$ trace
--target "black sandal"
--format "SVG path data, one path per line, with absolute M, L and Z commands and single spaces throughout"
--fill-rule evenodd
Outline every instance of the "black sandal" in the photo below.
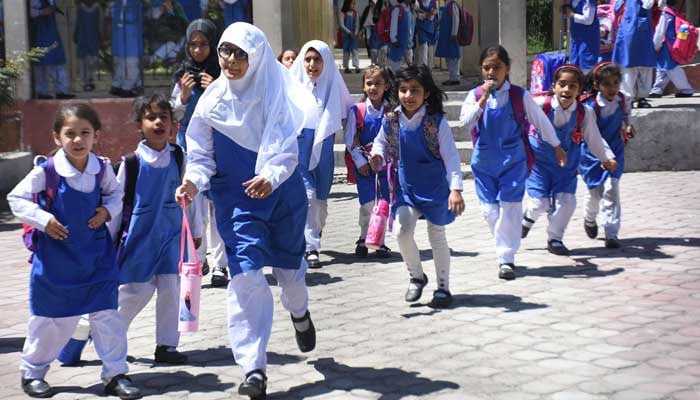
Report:
M 653 106 L 644 98 L 640 98 L 637 102 L 637 108 L 652 108 Z

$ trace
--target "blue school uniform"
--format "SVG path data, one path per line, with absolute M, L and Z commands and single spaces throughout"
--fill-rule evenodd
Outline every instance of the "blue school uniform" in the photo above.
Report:
M 194 112 L 196 106 L 200 98 L 204 91 L 199 85 L 195 85 L 192 90 L 185 111 L 183 118 L 181 119 L 179 128 L 176 137 L 176 143 L 183 148 L 184 151 L 187 152 L 186 139 L 186 133 L 189 123 Z
M 418 44 L 423 44 L 427 42 L 430 45 L 434 45 L 437 40 L 435 18 L 434 16 L 432 19 L 416 19 L 416 33 Z M 418 4 L 419 8 L 427 13 L 430 13 L 436 9 L 437 5 L 435 0 L 431 0 L 428 6 L 424 6 L 423 2 L 419 0 Z
M 43 232 L 39 232 L 30 277 L 29 303 L 32 315 L 53 318 L 58 318 L 81 315 L 111 309 L 117 309 L 118 299 L 118 269 L 115 263 L 114 246 L 106 225 L 93 230 L 88 227 L 87 222 L 94 214 L 96 209 L 101 203 L 101 189 L 97 174 L 95 181 L 95 186 L 92 192 L 84 193 L 71 188 L 64 177 L 60 177 L 58 187 L 49 212 L 69 230 L 68 239 L 56 240 Z M 101 168 L 105 168 L 105 164 L 101 163 Z
M 605 169 L 601 168 L 601 163 L 590 151 L 584 140 L 581 146 L 580 171 L 583 179 L 589 189 L 596 187 L 604 183 L 608 177 L 620 179 L 624 169 L 624 151 L 625 145 L 621 135 L 621 131 L 624 115 L 624 111 L 621 103 L 618 103 L 618 108 L 613 114 L 607 117 L 598 116 L 597 121 L 597 125 L 600 131 L 601 135 L 615 155 L 618 166 L 613 173 Z M 591 107 L 595 107 L 596 98 L 591 98 L 588 103 Z
M 249 4 L 249 0 L 239 0 L 233 4 L 225 3 L 224 8 L 224 20 L 226 26 L 236 22 L 247 22 L 247 11 Z
M 112 55 L 115 57 L 140 57 L 144 55 L 143 42 L 143 17 L 142 2 L 137 0 L 127 0 L 126 6 L 122 6 L 122 1 L 115 1 L 113 5 L 112 14 Z
M 168 274 L 177 274 L 178 270 L 182 216 L 182 211 L 179 205 L 175 202 L 174 193 L 180 182 L 180 172 L 174 154 L 171 150 L 170 164 L 164 168 L 156 168 L 141 159 L 139 163 L 139 171 L 136 183 L 132 216 L 119 245 L 118 264 L 120 268 L 120 284 L 136 282 L 149 282 L 155 275 Z
M 77 56 L 81 58 L 89 56 L 97 56 L 99 51 L 99 35 L 96 33 L 100 31 L 100 8 L 96 3 L 94 7 L 89 8 L 82 5 L 78 8 L 74 36 L 77 49 Z
M 376 196 L 376 173 L 370 169 L 370 174 L 366 176 L 361 175 L 355 165 L 355 174 L 357 183 L 358 197 L 360 205 L 362 205 L 375 200 Z M 365 112 L 363 129 L 360 135 L 360 144 L 364 146 L 372 144 L 382 125 L 383 114 L 376 117 L 371 116 Z M 389 191 L 386 171 L 382 170 L 379 174 L 380 190 L 379 198 L 389 201 Z M 351 107 L 350 113 L 357 115 L 357 104 Z
M 358 40 L 357 36 L 352 37 L 347 33 L 344 30 L 342 34 L 343 44 L 343 52 L 350 52 L 358 48 Z M 357 13 L 353 11 L 348 13 L 344 13 L 344 25 L 350 32 L 355 32 L 356 24 L 358 23 L 357 18 Z
M 55 11 L 48 15 L 42 15 L 31 18 L 32 47 L 40 47 L 51 48 L 45 55 L 38 60 L 34 62 L 35 65 L 48 66 L 62 65 L 66 64 L 66 59 L 63 45 L 58 30 L 55 15 Z M 49 2 L 44 0 L 42 2 L 42 8 L 49 7 Z
M 498 108 L 493 109 L 486 107 L 476 127 L 479 133 L 471 159 L 471 166 L 474 177 L 478 199 L 483 203 L 493 204 L 500 201 L 513 202 L 521 202 L 524 195 L 526 178 L 528 174 L 525 149 L 520 128 L 516 121 L 510 97 L 508 102 Z
M 676 40 L 675 21 L 675 16 L 668 13 L 664 12 L 661 17 L 667 20 L 667 28 L 665 34 L 665 40 L 658 54 L 656 68 L 660 71 L 671 71 L 679 65 L 672 58 L 670 53 L 669 46 L 673 44 Z
M 405 10 L 402 5 L 398 5 L 399 13 L 396 39 L 399 45 L 398 47 L 390 46 L 389 55 L 389 59 L 393 61 L 400 61 L 403 57 L 404 50 L 411 49 L 413 48 L 413 40 L 414 18 L 412 13 Z
M 409 130 L 399 124 L 398 141 L 398 176 L 399 184 L 396 189 L 394 205 L 392 203 L 392 217 L 400 206 L 407 206 L 417 209 L 425 219 L 436 225 L 446 225 L 454 221 L 456 214 L 448 209 L 448 201 L 450 193 L 450 186 L 446 179 L 446 170 L 442 159 L 436 157 L 430 149 L 426 140 L 424 131 L 426 122 L 430 119 L 435 128 L 439 127 L 443 117 L 442 115 L 429 115 L 427 111 L 421 123 L 415 130 Z M 385 132 L 389 132 L 385 122 L 384 128 Z
M 535 164 L 526 182 L 527 194 L 533 198 L 551 198 L 557 193 L 575 193 L 577 184 L 577 173 L 580 157 L 580 144 L 575 143 L 572 138 L 572 134 L 576 128 L 577 114 L 575 110 L 566 124 L 560 127 L 553 126 L 560 142 L 567 155 L 567 162 L 564 167 L 560 167 L 555 155 L 555 150 L 551 145 L 543 141 L 538 130 L 529 136 L 529 141 L 535 155 Z M 547 117 L 553 122 L 555 110 L 551 109 Z M 577 107 L 583 106 L 577 103 Z
M 219 232 L 226 246 L 229 269 L 231 276 L 245 271 L 258 270 L 265 266 L 288 269 L 299 269 L 305 249 L 304 230 L 308 205 L 299 167 L 274 191 L 265 199 L 252 199 L 245 194 L 241 184 L 255 177 L 255 167 L 258 154 L 243 147 L 220 132 L 214 130 L 214 156 L 217 166 L 217 174 L 210 178 L 210 194 L 215 206 L 216 219 Z
M 313 144 L 316 130 L 304 128 L 298 138 L 299 150 L 298 163 L 303 182 L 307 190 L 315 190 L 317 199 L 322 200 L 327 200 L 330 192 L 333 179 L 334 161 L 334 154 L 333 149 L 335 134 L 328 136 L 323 142 L 319 161 L 317 167 L 309 172 L 310 159 L 312 154 Z
M 435 52 L 435 57 L 454 58 L 459 58 L 461 55 L 461 49 L 458 43 L 451 40 L 452 26 L 452 16 L 448 7 L 452 7 L 453 2 L 448 2 L 446 6 L 440 8 L 439 30 L 437 37 L 437 44 Z
M 200 0 L 179 0 L 180 5 L 181 5 L 186 16 L 189 22 L 191 22 L 202 17 L 202 10 L 200 4 Z
M 621 66 L 626 68 L 633 67 L 654 67 L 656 60 L 656 54 L 653 47 L 653 36 L 650 11 L 645 9 L 641 5 L 641 0 L 629 0 L 625 2 L 625 10 L 622 21 L 617 31 L 614 49 L 612 57 L 612 61 Z
M 570 20 L 571 38 L 571 64 L 576 65 L 584 69 L 591 69 L 597 64 L 600 53 L 600 24 L 597 15 L 595 15 L 596 4 L 596 0 L 578 0 L 578 2 L 574 1 L 574 12 L 578 14 L 582 14 L 584 5 L 588 4 L 594 11 L 594 19 L 591 25 L 578 24 L 573 21 L 573 16 Z

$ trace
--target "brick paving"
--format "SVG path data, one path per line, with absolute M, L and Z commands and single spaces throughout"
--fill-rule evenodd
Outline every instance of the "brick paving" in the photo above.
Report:
M 317 350 L 302 355 L 296 347 L 291 321 L 278 300 L 279 288 L 272 288 L 276 299 L 275 320 L 269 351 L 269 399 L 402 399 L 587 400 L 700 399 L 700 176 L 700 172 L 627 173 L 622 180 L 623 221 L 620 250 L 606 250 L 601 240 L 588 240 L 582 229 L 583 190 L 578 191 L 579 206 L 564 240 L 573 251 L 570 257 L 552 256 L 546 251 L 545 234 L 546 218 L 539 219 L 517 255 L 517 280 L 509 282 L 497 280 L 493 241 L 478 212 L 472 181 L 465 182 L 466 213 L 448 228 L 448 240 L 453 251 L 451 281 L 454 305 L 445 311 L 427 308 L 435 279 L 424 222 L 418 223 L 417 238 L 431 282 L 420 302 L 411 306 L 402 300 L 408 277 L 397 253 L 394 259 L 356 261 L 352 254 L 358 230 L 356 223 L 358 208 L 354 186 L 335 184 L 331 195 L 328 224 L 324 232 L 323 269 L 309 271 L 310 308 L 319 333 Z M 225 290 L 204 286 L 201 331 L 183 335 L 180 349 L 191 357 L 188 365 L 176 367 L 153 365 L 154 335 L 154 302 L 134 321 L 129 332 L 129 354 L 137 359 L 130 364 L 131 374 L 149 399 L 235 399 L 243 374 L 232 358 L 227 339 Z M 26 330 L 28 273 L 27 254 L 20 242 L 20 225 L 5 214 L 0 221 L 0 272 L 4 279 L 0 303 L 0 391 L 3 399 L 25 398 L 19 387 L 18 361 Z M 56 399 L 84 399 L 103 395 L 97 358 L 91 345 L 82 356 L 86 363 L 79 367 L 52 366 L 46 379 L 59 390 Z M 393 237 L 387 244 L 397 250 Z

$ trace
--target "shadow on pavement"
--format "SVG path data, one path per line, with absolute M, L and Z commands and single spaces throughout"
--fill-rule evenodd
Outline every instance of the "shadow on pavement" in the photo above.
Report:
M 342 277 L 333 277 L 329 274 L 322 272 L 315 272 L 319 269 L 307 269 L 306 276 L 306 283 L 307 287 L 311 287 L 321 285 L 326 285 L 343 281 Z M 265 278 L 270 286 L 277 286 L 278 283 L 272 274 L 265 274 Z
M 327 198 L 332 199 L 340 201 L 348 201 L 357 199 L 358 195 L 354 192 L 348 192 L 339 191 L 335 192 L 331 192 Z M 359 209 L 359 205 L 358 203 L 358 207 Z
M 321 251 L 321 254 L 331 258 L 330 260 L 322 258 L 321 264 L 323 267 L 330 266 L 337 264 L 343 265 L 371 263 L 372 264 L 388 264 L 402 261 L 402 259 L 398 249 L 392 249 L 391 257 L 387 258 L 382 258 L 374 257 L 371 250 L 368 258 L 359 258 L 354 255 L 354 253 L 344 253 L 333 250 L 327 250 Z M 459 251 L 451 249 L 451 257 L 474 257 L 478 256 L 479 252 L 469 252 Z M 419 251 L 421 261 L 428 261 L 433 259 L 431 249 L 424 249 Z
M 506 312 L 516 312 L 549 307 L 545 304 L 523 302 L 521 297 L 508 294 L 495 294 L 491 295 L 479 294 L 474 295 L 464 294 L 453 294 L 453 303 L 448 309 L 435 309 L 431 307 L 430 303 L 414 303 L 409 307 L 414 309 L 423 308 L 430 308 L 430 311 L 423 312 L 417 311 L 412 313 L 402 314 L 401 316 L 408 319 L 421 316 L 429 316 L 446 310 L 463 307 L 476 308 L 480 307 L 501 308 Z
M 191 365 L 204 367 L 236 365 L 230 347 L 221 345 L 213 348 L 185 351 L 182 353 L 188 356 L 188 361 L 185 365 Z M 294 355 L 282 354 L 268 351 L 268 364 L 275 365 L 283 365 L 297 363 L 305 360 L 307 358 Z M 290 321 L 290 331 L 292 328 Z
M 577 248 L 571 250 L 571 256 L 584 255 L 600 258 L 617 257 L 638 258 L 647 260 L 672 258 L 675 256 L 662 251 L 661 246 L 668 246 L 700 247 L 700 238 L 658 237 L 640 237 L 638 238 L 627 238 L 619 240 L 621 245 L 620 249 L 611 249 L 605 248 L 603 239 L 599 239 L 600 246 L 587 248 Z
M 332 358 L 322 358 L 308 362 L 324 376 L 322 380 L 293 387 L 287 391 L 269 394 L 267 399 L 301 399 L 325 394 L 335 391 L 343 391 L 347 393 L 354 389 L 359 389 L 381 394 L 377 399 L 384 400 L 400 399 L 409 396 L 422 396 L 447 389 L 459 389 L 459 385 L 453 382 L 441 380 L 433 380 L 419 376 L 419 372 L 407 371 L 397 368 L 352 367 L 338 363 Z
M 516 266 L 516 277 L 534 276 L 552 278 L 591 278 L 604 277 L 618 274 L 624 271 L 624 268 L 616 268 L 609 270 L 597 270 L 598 266 L 590 261 L 593 257 L 574 258 L 579 263 L 575 265 L 546 266 L 535 268 L 528 268 L 521 266 Z
M 0 223 L 0 232 L 12 231 L 17 230 L 21 230 L 22 228 L 22 224 L 20 223 Z
M 5 337 L 0 339 L 0 354 L 5 354 L 18 352 L 18 353 L 22 351 L 25 339 L 25 337 Z

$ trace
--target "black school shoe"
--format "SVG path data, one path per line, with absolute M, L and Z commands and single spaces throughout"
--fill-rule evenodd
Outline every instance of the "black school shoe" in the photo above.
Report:
M 420 299 L 422 295 L 423 288 L 428 284 L 428 277 L 424 274 L 422 279 L 414 278 L 410 279 L 409 286 L 405 294 L 405 302 L 414 302 Z
M 320 260 L 318 251 L 313 250 L 315 251 L 307 251 L 305 254 L 305 258 L 308 264 L 308 268 L 314 269 L 321 268 Z
M 45 380 L 41 379 L 35 379 L 21 378 L 21 386 L 23 390 L 28 396 L 36 398 L 45 398 L 53 396 L 53 389 Z
M 123 373 L 112 378 L 109 383 L 105 387 L 105 395 L 117 396 L 121 399 L 127 400 L 134 399 L 138 399 L 142 397 L 140 389 L 134 385 L 130 378 Z
M 431 301 L 428 305 L 429 307 L 434 308 L 442 309 L 447 308 L 452 304 L 452 296 L 449 291 L 443 289 L 439 289 L 433 292 L 433 297 Z
M 384 245 L 383 244 L 380 248 L 375 251 L 374 255 L 378 258 L 384 259 L 389 258 L 392 256 L 391 250 L 388 246 Z
M 360 238 L 356 241 L 355 256 L 356 256 L 360 258 L 366 258 L 368 255 L 368 249 L 365 244 L 365 239 Z
M 549 240 L 547 246 L 548 251 L 552 254 L 562 256 L 568 256 L 570 253 L 569 249 L 564 245 L 562 241 L 553 239 L 554 240 Z
M 175 347 L 171 346 L 163 345 L 157 345 L 155 351 L 154 356 L 155 362 L 159 363 L 163 363 L 176 365 L 180 365 L 186 363 L 188 359 L 186 355 L 177 351 Z
M 621 247 L 621 245 L 618 239 L 616 238 L 606 238 L 605 241 L 605 247 L 608 248 L 612 249 L 616 249 Z
M 535 222 L 535 221 L 523 215 L 523 218 L 521 232 L 521 238 L 526 238 L 531 228 Z M 526 224 L 527 222 L 529 225 L 528 227 Z
M 637 100 L 637 108 L 651 108 L 653 107 L 645 98 L 641 98 Z
M 498 276 L 500 279 L 509 280 L 513 280 L 515 279 L 514 264 L 510 263 L 503 263 L 499 265 L 499 271 Z
M 304 316 L 299 318 L 295 318 L 290 315 L 292 320 L 295 331 L 295 336 L 298 347 L 301 352 L 304 353 L 314 350 L 316 343 L 316 333 L 315 328 L 311 319 L 308 309 Z M 302 331 L 297 330 L 295 323 L 300 323 L 308 321 L 308 327 L 306 330 Z
M 226 286 L 229 281 L 227 269 L 226 267 L 214 267 L 211 278 L 211 285 L 214 287 L 219 287 Z
M 248 396 L 253 400 L 262 400 L 266 399 L 267 377 L 261 370 L 257 369 L 246 374 L 246 379 L 239 385 L 238 394 Z
M 598 227 L 596 222 L 594 221 L 590 221 L 584 220 L 584 229 L 586 234 L 590 239 L 594 239 L 597 237 L 598 233 Z

